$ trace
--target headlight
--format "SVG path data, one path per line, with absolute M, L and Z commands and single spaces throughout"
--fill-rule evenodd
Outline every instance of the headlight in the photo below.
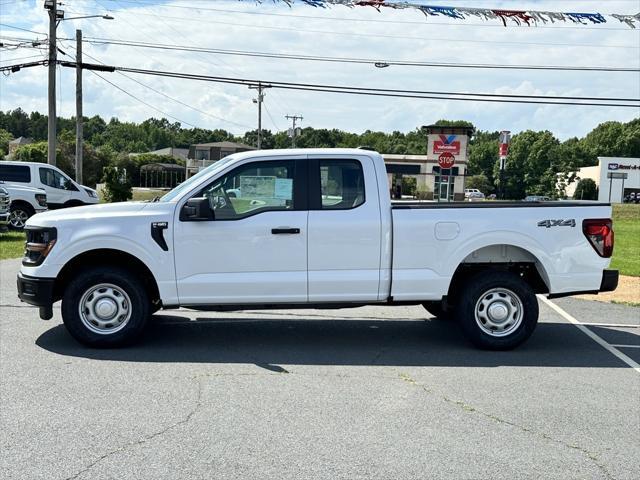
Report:
M 92 198 L 97 198 L 96 192 L 95 192 L 92 190 L 85 188 L 86 193 Z
M 46 194 L 35 194 L 35 198 L 38 204 L 43 207 L 47 207 Z
M 25 253 L 21 264 L 27 266 L 37 266 L 41 264 L 48 255 L 56 242 L 57 236 L 57 231 L 55 227 L 33 227 L 27 226 L 24 230 L 26 234 Z

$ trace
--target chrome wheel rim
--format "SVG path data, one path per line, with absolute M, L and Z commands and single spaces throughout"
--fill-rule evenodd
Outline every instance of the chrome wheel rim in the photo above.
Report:
M 480 329 L 485 333 L 493 337 L 505 337 L 517 330 L 522 322 L 524 313 L 522 302 L 518 296 L 513 292 L 505 288 L 495 288 L 487 291 L 482 294 L 476 304 L 475 309 L 475 320 Z
M 15 228 L 24 228 L 25 224 L 29 217 L 29 215 L 23 210 L 14 210 L 10 212 L 10 216 L 9 221 L 11 226 Z
M 116 333 L 124 328 L 128 323 L 131 317 L 131 302 L 127 293 L 121 288 L 115 285 L 106 283 L 94 286 L 88 289 L 81 298 L 79 305 L 79 312 L 81 320 L 84 326 L 92 332 L 103 335 Z

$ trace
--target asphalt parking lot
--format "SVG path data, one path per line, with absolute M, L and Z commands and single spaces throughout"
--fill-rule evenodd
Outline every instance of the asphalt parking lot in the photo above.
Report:
M 430 317 L 421 307 L 369 307 L 347 310 L 319 311 L 315 310 L 207 313 L 180 310 L 159 312 L 142 344 L 122 350 L 91 350 L 78 345 L 64 332 L 58 305 L 50 322 L 40 321 L 36 309 L 20 304 L 15 295 L 15 277 L 20 261 L 0 261 L 0 442 L 0 470 L 4 479 L 99 479 L 254 478 L 258 479 L 321 478 L 410 478 L 513 479 L 517 478 L 640 479 L 640 366 L 640 309 L 572 299 L 541 302 L 541 323 L 530 341 L 513 352 L 476 351 L 461 337 L 454 323 Z M 600 325 L 576 326 L 571 321 Z

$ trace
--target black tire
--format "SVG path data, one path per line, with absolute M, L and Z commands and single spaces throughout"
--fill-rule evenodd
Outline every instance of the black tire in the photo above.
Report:
M 509 272 L 495 271 L 483 271 L 473 276 L 462 285 L 455 308 L 455 318 L 459 323 L 465 336 L 478 348 L 493 350 L 508 350 L 516 347 L 528 339 L 536 328 L 539 314 L 538 303 L 535 294 L 530 285 L 517 275 Z M 487 321 L 491 306 L 497 309 L 498 314 L 507 310 L 505 320 L 499 320 L 500 326 L 495 328 L 493 323 Z M 477 305 L 479 314 L 476 319 L 476 309 Z M 486 332 L 492 330 L 492 335 Z
M 81 272 L 66 286 L 62 300 L 62 316 L 65 326 L 71 335 L 82 344 L 92 347 L 117 347 L 132 344 L 141 336 L 147 324 L 150 313 L 150 304 L 149 297 L 142 282 L 134 274 L 125 269 L 114 267 L 98 266 Z M 129 313 L 128 320 L 120 322 L 125 325 L 118 325 L 117 321 L 120 316 L 120 310 L 111 326 L 102 327 L 97 324 L 92 324 L 89 308 L 85 309 L 85 313 L 81 316 L 80 305 L 84 296 L 100 284 L 112 286 L 97 290 L 95 294 L 88 295 L 96 303 L 102 298 L 106 298 L 107 305 L 110 299 L 115 298 L 124 305 Z M 107 296 L 111 293 L 117 293 L 120 291 L 127 295 Z M 101 330 L 101 332 L 92 331 L 90 324 L 94 330 Z M 99 318 L 95 312 L 93 318 Z M 114 306 L 120 304 L 113 301 Z M 97 311 L 97 307 L 92 310 Z
M 423 303 L 422 304 L 423 308 L 430 314 L 435 317 L 439 319 L 447 319 L 450 317 L 450 313 L 448 309 L 446 311 L 442 301 L 428 301 Z
M 24 228 L 24 222 L 29 218 L 35 214 L 35 210 L 28 204 L 21 201 L 11 203 L 10 208 L 9 229 L 17 231 L 22 231 Z

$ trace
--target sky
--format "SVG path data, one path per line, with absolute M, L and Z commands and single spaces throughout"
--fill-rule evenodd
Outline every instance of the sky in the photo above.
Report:
M 605 25 L 550 24 L 534 27 L 503 26 L 499 21 L 464 20 L 436 17 L 426 18 L 418 11 L 335 6 L 326 9 L 314 8 L 295 1 L 291 8 L 282 3 L 229 0 L 63 0 L 64 17 L 110 14 L 114 20 L 97 18 L 62 21 L 58 27 L 59 47 L 72 60 L 75 55 L 75 29 L 82 29 L 85 38 L 92 37 L 248 51 L 392 60 L 577 66 L 640 67 L 640 27 L 634 30 L 608 16 Z M 130 67 L 263 80 L 421 90 L 598 97 L 640 98 L 640 73 L 585 72 L 464 69 L 344 64 L 247 57 L 84 43 L 85 61 Z M 504 104 L 442 100 L 384 98 L 270 89 L 265 92 L 263 128 L 278 132 L 291 126 L 285 115 L 302 115 L 301 127 L 336 128 L 361 134 L 365 130 L 406 132 L 441 119 L 466 119 L 482 130 L 551 130 L 560 140 L 584 135 L 605 120 L 627 121 L 640 117 L 639 108 Z M 237 135 L 258 126 L 254 91 L 242 86 L 128 74 L 100 73 L 105 79 L 84 71 L 84 115 L 138 122 L 150 117 L 165 117 L 189 127 L 223 128 Z M 491 1 L 449 0 L 419 4 L 522 10 L 564 11 L 634 14 L 640 12 L 640 0 Z M 0 77 L 0 110 L 47 111 L 47 68 L 37 67 Z M 0 0 L 0 38 L 46 39 L 48 17 L 41 0 Z M 75 116 L 75 70 L 58 67 L 58 116 Z M 0 49 L 0 66 L 46 58 L 45 49 Z

